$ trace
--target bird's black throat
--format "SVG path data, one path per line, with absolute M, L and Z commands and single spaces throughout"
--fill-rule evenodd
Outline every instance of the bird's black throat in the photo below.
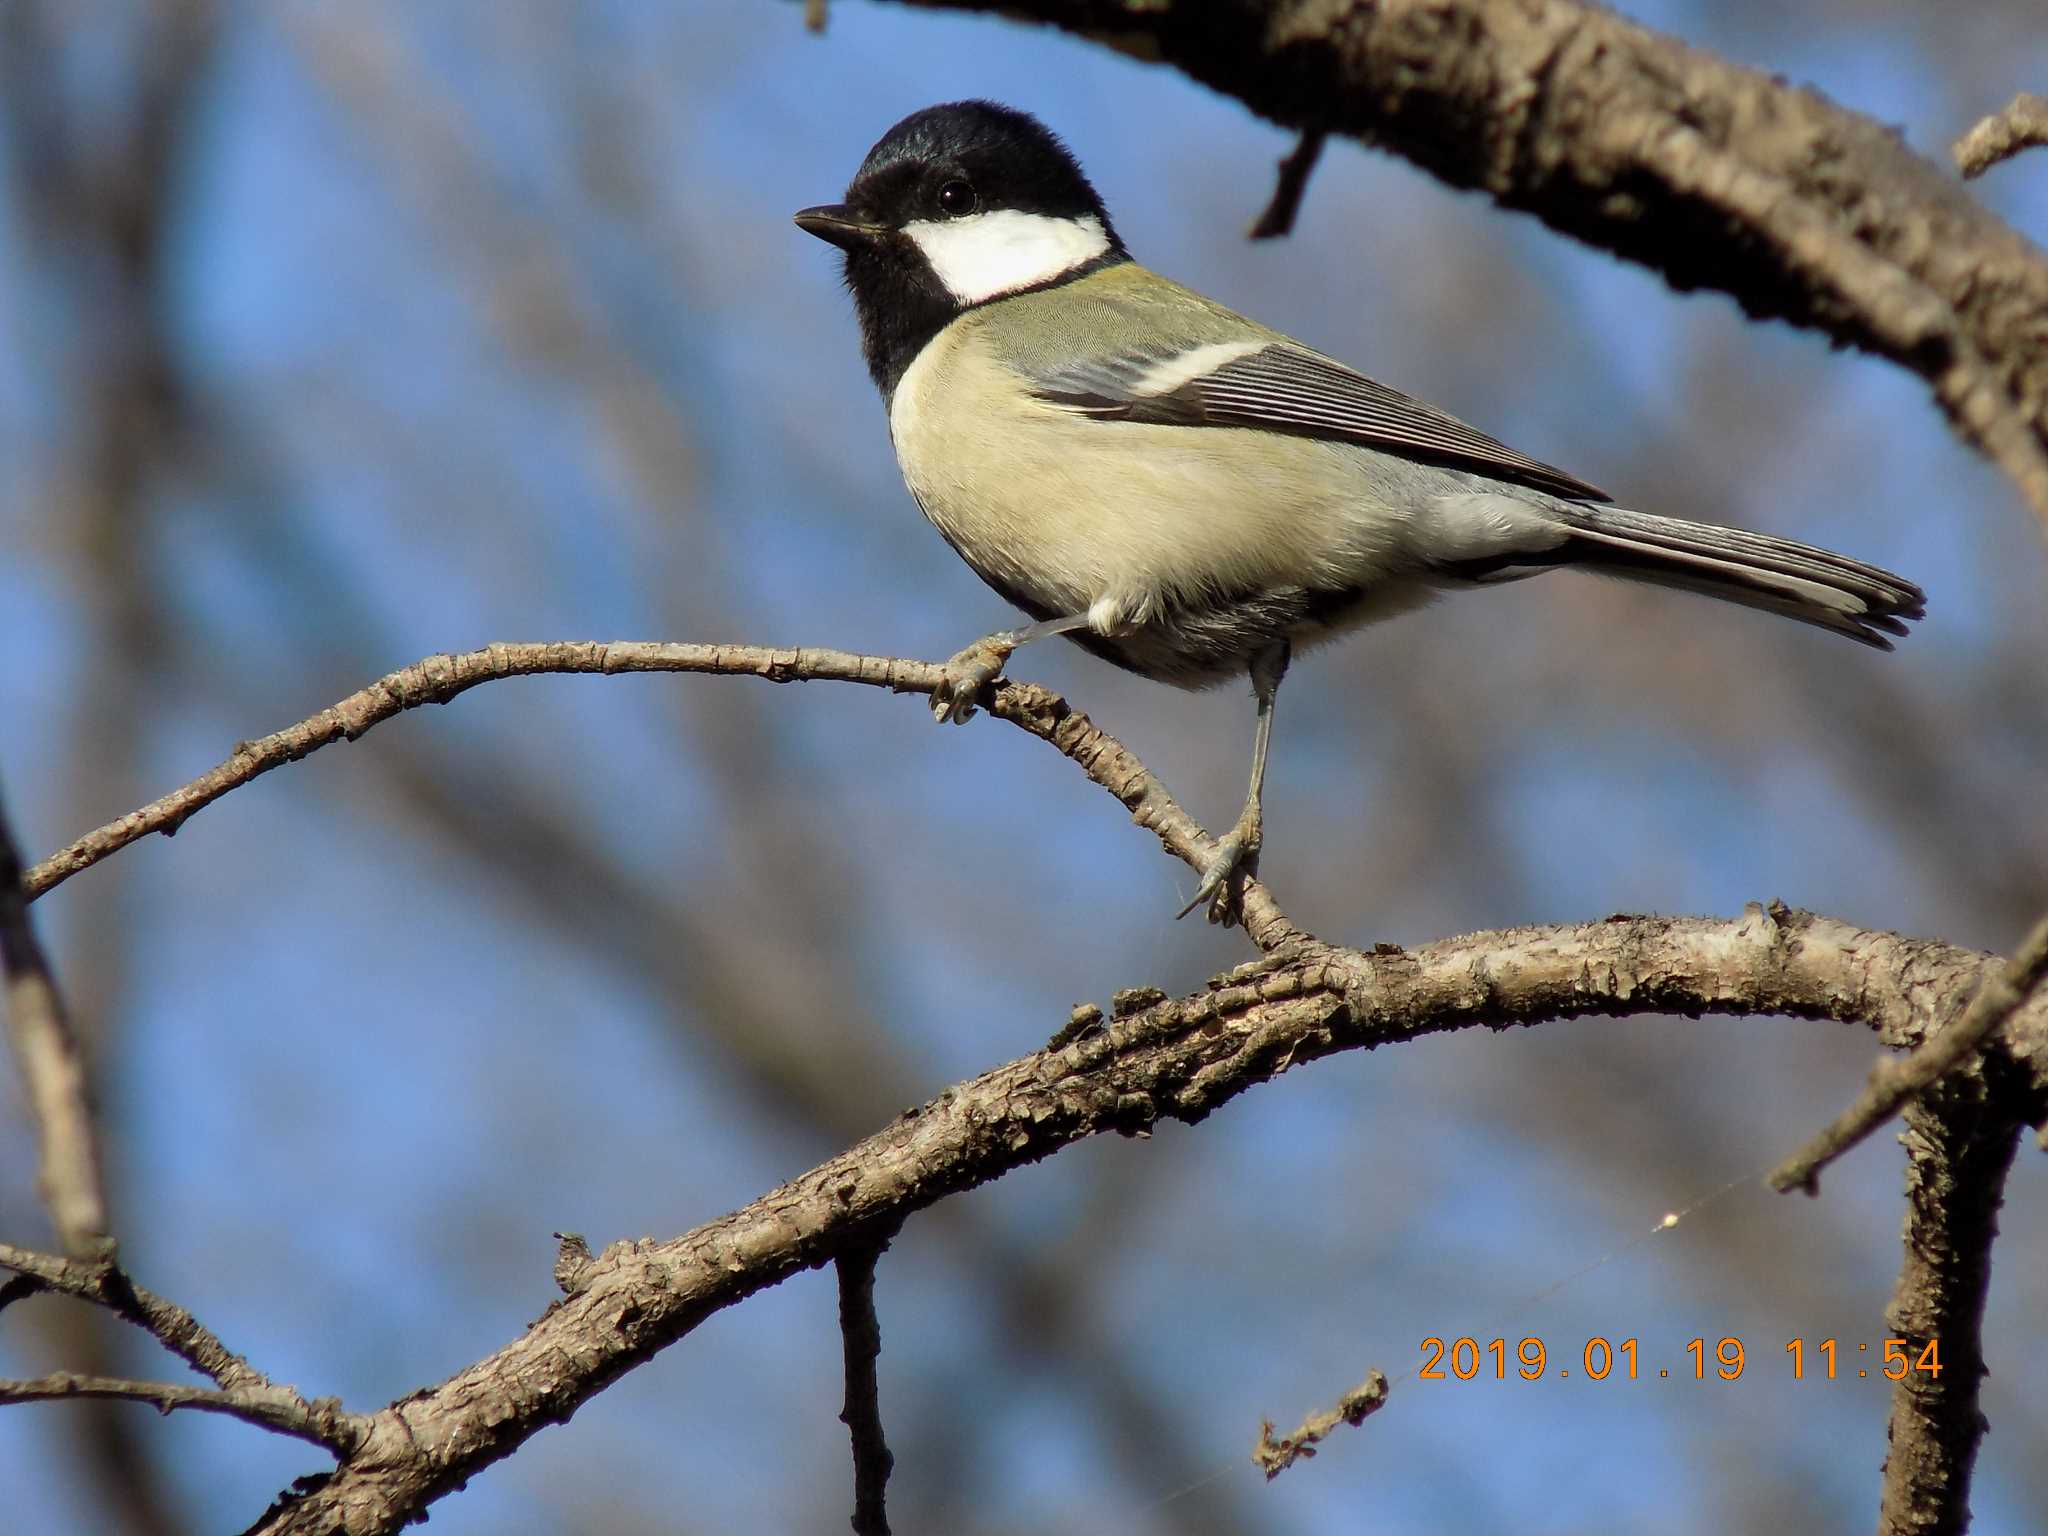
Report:
M 959 314 L 1024 293 L 1059 287 L 1132 259 L 1118 240 L 1104 252 L 1053 277 L 973 304 L 963 304 L 949 291 L 906 235 L 896 234 L 846 251 L 844 279 L 853 297 L 868 369 L 885 402 L 891 401 L 901 378 L 927 344 Z

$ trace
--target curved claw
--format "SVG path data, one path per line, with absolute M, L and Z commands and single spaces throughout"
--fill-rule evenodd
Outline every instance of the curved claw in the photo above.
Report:
M 1183 918 L 1207 901 L 1209 922 L 1225 926 L 1241 921 L 1242 880 L 1236 877 L 1250 875 L 1255 870 L 1258 845 L 1256 833 L 1248 837 L 1244 828 L 1239 827 L 1218 841 L 1217 850 L 1204 868 L 1201 881 L 1193 898 L 1175 916 Z
M 977 711 L 975 700 L 986 687 L 999 678 L 1013 646 L 991 636 L 974 642 L 944 663 L 943 677 L 930 696 L 931 709 L 936 723 L 965 724 Z

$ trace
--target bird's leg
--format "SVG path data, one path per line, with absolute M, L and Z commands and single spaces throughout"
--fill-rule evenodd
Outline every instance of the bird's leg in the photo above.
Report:
M 1249 667 L 1257 708 L 1252 768 L 1247 800 L 1235 826 L 1217 844 L 1216 851 L 1204 868 L 1201 883 L 1193 899 L 1177 915 L 1182 918 L 1207 900 L 1209 921 L 1226 925 L 1241 918 L 1242 877 L 1255 873 L 1262 834 L 1262 792 L 1276 695 L 1291 658 L 1290 645 L 1284 640 L 1254 654 Z
M 975 700 L 983 688 L 999 677 L 1008 658 L 1015 649 L 1029 642 L 1086 627 L 1090 621 L 1086 612 L 1037 622 L 1020 628 L 993 633 L 961 650 L 943 665 L 944 676 L 931 695 L 931 707 L 935 720 L 941 723 L 964 723 L 976 713 Z

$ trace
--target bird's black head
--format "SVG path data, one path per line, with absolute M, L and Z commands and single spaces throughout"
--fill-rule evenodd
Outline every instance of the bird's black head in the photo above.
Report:
M 927 340 L 963 310 L 1004 296 L 1059 283 L 1128 257 L 1102 202 L 1072 154 L 1050 130 L 1028 114 L 987 101 L 964 101 L 925 108 L 900 121 L 870 150 L 840 204 L 805 209 L 794 216 L 801 228 L 842 248 L 871 373 L 886 397 Z

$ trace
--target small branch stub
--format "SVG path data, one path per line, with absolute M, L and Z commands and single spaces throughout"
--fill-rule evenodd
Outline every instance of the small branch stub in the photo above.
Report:
M 588 1287 L 588 1272 L 592 1264 L 592 1253 L 587 1240 L 581 1233 L 557 1232 L 553 1234 L 560 1246 L 552 1274 L 557 1285 L 566 1297 L 574 1297 Z
M 1098 1004 L 1082 1003 L 1074 1006 L 1066 1025 L 1048 1039 L 1046 1050 L 1058 1050 L 1100 1029 L 1104 1015 Z
M 1259 240 L 1282 237 L 1292 232 L 1310 178 L 1320 159 L 1327 137 L 1323 130 L 1304 131 L 1294 150 L 1279 163 L 1276 185 L 1270 202 L 1248 230 L 1248 239 Z
M 1952 156 L 1965 179 L 1978 177 L 1996 165 L 2032 147 L 2048 145 L 2048 97 L 2021 92 L 2001 111 L 1982 119 L 1952 147 Z

